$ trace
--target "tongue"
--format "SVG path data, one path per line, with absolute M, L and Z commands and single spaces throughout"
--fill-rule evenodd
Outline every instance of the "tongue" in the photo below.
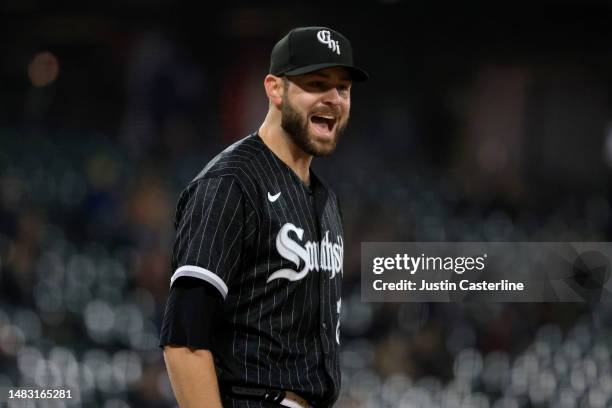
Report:
M 328 121 L 325 119 L 320 117 L 314 116 L 311 119 L 311 120 L 314 126 L 318 129 L 323 132 L 329 131 L 330 130 Z

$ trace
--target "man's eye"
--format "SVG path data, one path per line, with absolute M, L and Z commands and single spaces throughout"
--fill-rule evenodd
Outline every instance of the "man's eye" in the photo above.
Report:
M 323 83 L 319 81 L 313 81 L 315 82 L 311 82 L 310 85 L 311 86 L 315 88 L 321 88 L 323 87 Z

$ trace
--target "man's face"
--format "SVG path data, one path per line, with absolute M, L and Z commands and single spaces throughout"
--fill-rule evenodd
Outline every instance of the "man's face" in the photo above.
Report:
M 281 126 L 290 136 L 295 144 L 308 154 L 315 156 L 324 156 L 334 152 L 338 139 L 346 127 L 349 118 L 351 81 L 349 74 L 344 68 L 333 67 L 302 75 L 292 76 L 285 82 L 281 111 L 282 115 Z

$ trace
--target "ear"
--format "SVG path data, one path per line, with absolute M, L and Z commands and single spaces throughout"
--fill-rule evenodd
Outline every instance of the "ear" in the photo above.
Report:
M 266 91 L 267 96 L 270 102 L 274 105 L 278 107 L 281 103 L 284 90 L 282 78 L 269 74 L 264 78 L 264 87 Z

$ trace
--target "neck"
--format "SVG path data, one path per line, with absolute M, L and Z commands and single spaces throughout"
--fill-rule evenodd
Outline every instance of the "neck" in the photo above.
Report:
M 292 169 L 305 184 L 310 185 L 310 173 L 309 169 L 313 156 L 305 152 L 296 145 L 291 138 L 280 125 L 280 118 L 276 117 L 269 112 L 259 129 L 259 135 L 270 150 L 285 163 L 288 167 Z

